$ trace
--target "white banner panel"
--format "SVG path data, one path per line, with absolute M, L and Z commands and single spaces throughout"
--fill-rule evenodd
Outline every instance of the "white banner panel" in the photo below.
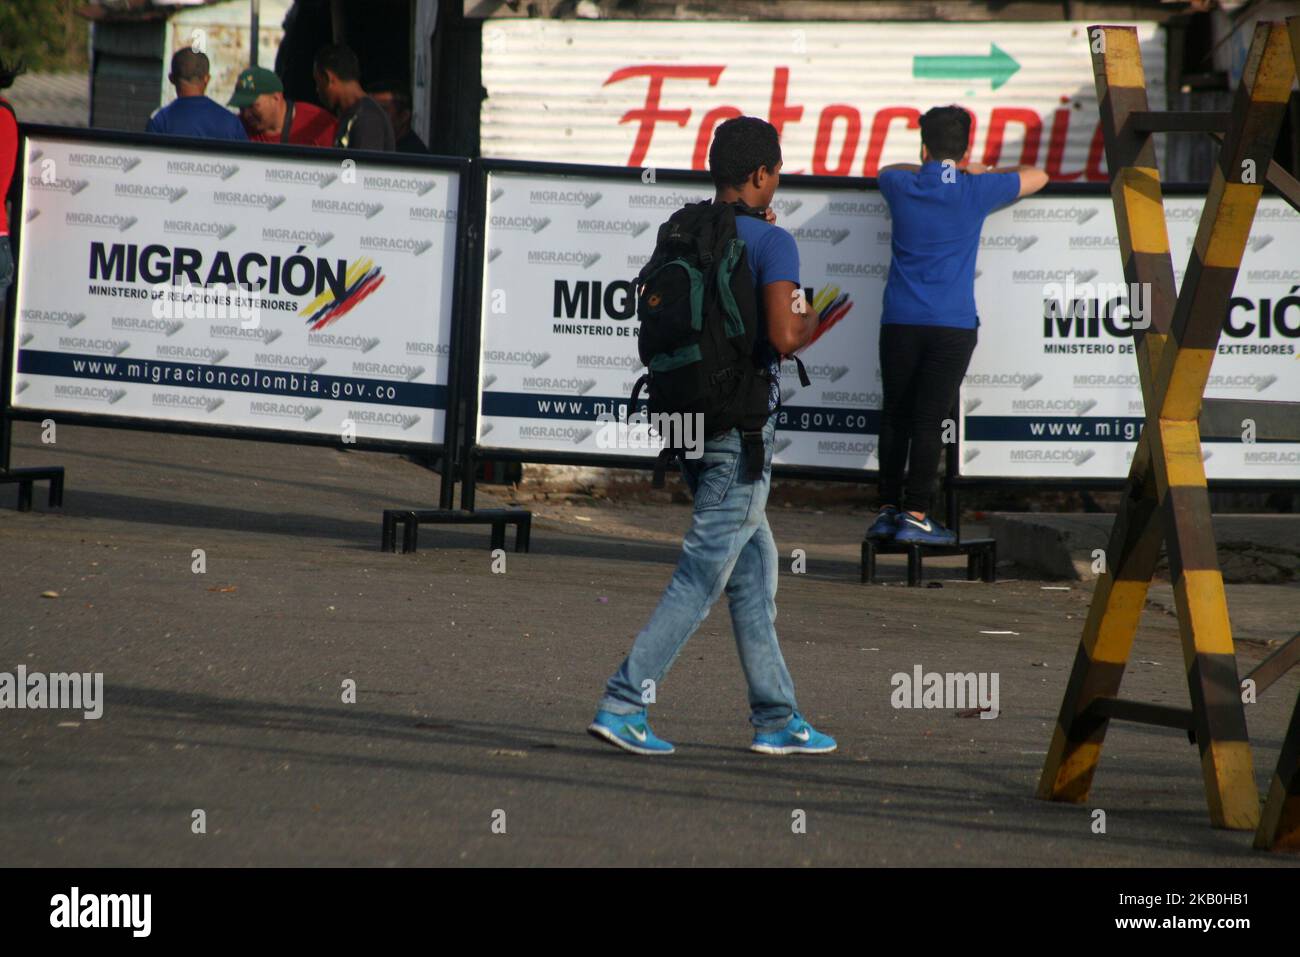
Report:
M 597 415 L 623 413 L 636 379 L 644 370 L 637 353 L 637 323 L 632 281 L 652 253 L 659 225 L 681 206 L 713 195 L 708 184 L 646 184 L 632 171 L 626 178 L 586 179 L 548 174 L 491 173 L 490 177 L 483 300 L 479 442 L 483 447 L 624 455 L 641 453 L 634 448 L 602 448 Z M 774 202 L 779 224 L 799 242 L 802 282 L 810 301 L 834 301 L 840 319 L 801 354 L 813 383 L 801 390 L 793 361 L 785 363 L 775 463 L 859 469 L 874 469 L 880 382 L 876 362 L 879 310 L 889 253 L 885 203 L 877 193 L 782 187 Z
M 447 385 L 459 173 L 425 168 L 341 164 L 339 160 L 222 153 L 196 155 L 172 148 L 39 137 L 27 139 L 17 300 L 18 320 L 13 406 L 21 408 L 167 420 L 208 426 L 243 427 L 424 444 L 442 442 Z M 236 286 L 253 290 L 236 300 Z
M 713 128 L 725 119 L 743 113 L 769 119 L 781 132 L 786 174 L 875 176 L 883 164 L 918 161 L 920 145 L 918 117 L 932 106 L 960 103 L 973 113 L 974 158 L 990 165 L 1026 163 L 1044 167 L 1057 182 L 1107 182 L 1086 22 L 759 22 L 547 19 L 487 20 L 483 25 L 482 77 L 488 95 L 481 107 L 482 153 L 490 157 L 640 167 L 705 169 Z M 1136 22 L 1151 103 L 1164 102 L 1165 38 L 1156 23 Z
M 982 320 L 980 339 L 963 387 L 963 475 L 1078 478 L 1126 476 L 1144 416 L 1132 335 L 1120 297 L 1127 301 L 1112 203 L 1108 196 L 1088 198 L 1032 198 L 990 216 L 983 229 L 975 290 Z M 1300 402 L 1300 256 L 1300 217 L 1277 197 L 1264 197 L 1259 206 L 1205 394 L 1210 398 Z M 1300 444 L 1222 441 L 1204 444 L 1207 476 L 1220 479 L 1300 479 Z M 1176 280 L 1181 283 L 1203 205 L 1201 197 L 1167 196 L 1165 201 Z M 1044 309 L 1045 298 L 1059 305 Z
M 706 184 L 644 183 L 635 171 L 623 178 L 588 178 L 545 173 L 494 172 L 489 176 L 478 442 L 484 448 L 591 454 L 636 455 L 639 449 L 601 448 L 600 413 L 623 413 L 634 382 L 644 370 L 637 355 L 633 279 L 653 249 L 658 226 L 681 205 L 712 195 Z M 981 316 L 980 340 L 962 394 L 965 475 L 1123 478 L 1143 418 L 1131 334 L 1121 306 L 1105 306 L 1123 281 L 1110 198 L 1039 196 L 994 214 L 984 227 L 976 290 Z M 788 181 L 775 196 L 778 224 L 791 231 L 799 244 L 802 283 L 812 301 L 838 303 L 835 323 L 803 353 L 813 386 L 800 389 L 793 362 L 784 363 L 776 464 L 874 470 L 881 394 L 877 352 L 881 301 L 889 262 L 889 219 L 885 202 L 876 191 L 804 188 Z M 1262 201 L 1211 380 L 1210 396 L 1300 401 L 1295 365 L 1300 332 L 1300 268 L 1292 252 L 1300 243 L 1300 219 L 1277 199 Z M 1300 451 L 1292 445 L 1216 443 L 1207 452 L 1207 471 L 1214 478 L 1300 479 Z M 1177 261 L 1185 262 L 1201 205 L 1200 198 L 1170 197 L 1167 203 Z M 1062 317 L 1044 320 L 1046 296 L 1061 301 Z

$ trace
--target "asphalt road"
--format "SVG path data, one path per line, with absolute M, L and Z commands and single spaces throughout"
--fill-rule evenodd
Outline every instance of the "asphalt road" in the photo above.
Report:
M 436 504 L 436 477 L 398 456 L 60 426 L 57 446 L 41 446 L 35 425 L 19 424 L 15 465 L 62 464 L 69 470 L 65 509 L 15 513 L 13 487 L 0 488 L 0 670 L 103 672 L 103 717 L 53 710 L 0 710 L 0 842 L 7 865 L 336 865 L 727 864 L 860 865 L 1296 866 L 1297 858 L 1250 851 L 1251 834 L 1210 828 L 1196 752 L 1181 732 L 1114 723 L 1087 805 L 1046 804 L 1033 796 L 1091 588 L 1020 579 L 967 584 L 950 570 L 941 588 L 906 589 L 898 560 L 881 559 L 887 586 L 859 586 L 854 562 L 862 515 L 774 508 L 772 523 L 782 553 L 806 549 L 807 574 L 781 573 L 778 626 L 804 714 L 842 744 L 834 756 L 773 758 L 749 754 L 744 690 L 725 608 L 715 608 L 660 688 L 652 724 L 679 753 L 643 760 L 617 752 L 584 733 L 605 677 L 617 666 L 669 577 L 689 508 L 596 502 L 539 507 L 530 555 L 507 553 L 505 573 L 493 573 L 485 527 L 424 528 L 418 555 L 378 552 L 381 508 Z M 952 710 L 893 708 L 891 674 L 923 670 L 998 673 L 1001 711 L 995 720 L 957 717 Z M 1127 697 L 1185 706 L 1187 699 L 1175 618 L 1151 605 L 1124 685 Z M 1258 784 L 1266 788 L 1300 680 L 1293 672 L 1248 709 Z M 1300 588 L 1251 586 L 1252 613 L 1275 606 L 1278 639 L 1294 628 Z M 1267 652 L 1264 638 L 1238 647 L 1243 669 Z M 1093 810 L 1106 811 L 1106 833 L 1092 833 Z M 206 571 L 195 573 L 194 549 L 203 549 Z M 195 810 L 202 810 L 207 832 L 194 834 Z M 355 704 L 343 700 L 347 680 L 356 682 Z

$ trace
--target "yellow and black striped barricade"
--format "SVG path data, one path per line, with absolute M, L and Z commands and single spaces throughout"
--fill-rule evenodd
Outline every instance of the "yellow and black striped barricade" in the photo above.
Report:
M 1109 722 L 1113 718 L 1186 729 L 1198 745 L 1211 822 L 1217 827 L 1255 829 L 1260 815 L 1229 619 L 1211 524 L 1198 421 L 1212 360 L 1296 72 L 1285 26 L 1275 23 L 1258 24 L 1231 112 L 1225 115 L 1169 114 L 1150 111 L 1136 30 L 1128 27 L 1102 26 L 1088 28 L 1126 282 L 1143 284 L 1149 328 L 1134 330 L 1146 419 L 1106 551 L 1107 567 L 1099 578 L 1037 791 L 1042 799 L 1079 802 L 1086 800 Z M 1167 546 L 1191 702 L 1190 710 L 1120 700 L 1118 691 L 1163 541 Z M 1208 130 L 1221 125 L 1225 136 L 1181 289 L 1176 295 L 1153 133 L 1180 130 Z

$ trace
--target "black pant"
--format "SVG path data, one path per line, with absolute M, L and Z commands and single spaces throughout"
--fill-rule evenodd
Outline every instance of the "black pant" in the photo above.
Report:
M 978 338 L 976 329 L 887 323 L 880 327 L 880 363 L 883 387 L 883 405 L 879 443 L 881 505 L 894 505 L 910 511 L 930 512 L 937 485 L 939 458 L 943 443 L 944 421 L 952 416 L 959 389 Z M 904 467 L 908 480 L 904 490 Z

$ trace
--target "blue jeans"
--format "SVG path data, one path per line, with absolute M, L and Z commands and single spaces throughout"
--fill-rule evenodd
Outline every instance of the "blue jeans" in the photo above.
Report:
M 702 458 L 682 460 L 682 472 L 695 498 L 692 524 L 684 539 L 682 554 L 669 584 L 647 625 L 638 635 L 627 658 L 608 682 L 599 708 L 618 714 L 640 713 L 685 644 L 725 588 L 741 665 L 748 685 L 751 724 L 761 732 L 783 729 L 796 708 L 793 683 L 783 658 L 775 629 L 778 552 L 764 512 L 770 487 L 775 420 L 772 415 L 763 429 L 764 463 L 761 478 L 748 478 L 738 430 L 705 441 Z

